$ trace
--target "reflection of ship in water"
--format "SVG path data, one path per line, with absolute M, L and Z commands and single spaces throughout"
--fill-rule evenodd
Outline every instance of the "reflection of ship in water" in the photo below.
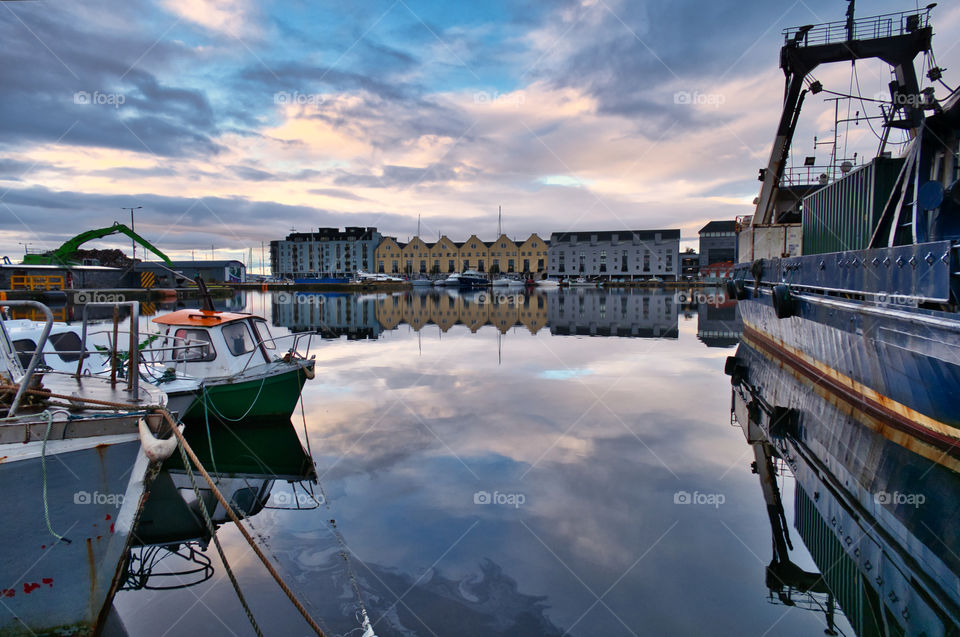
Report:
M 272 324 L 286 327 L 296 332 L 318 330 L 327 338 L 376 339 L 383 332 L 405 324 L 417 331 L 432 325 L 445 332 L 457 325 L 465 326 L 472 332 L 491 325 L 504 334 L 513 328 L 522 327 L 534 334 L 549 326 L 551 334 L 667 338 L 676 339 L 678 334 L 678 313 L 677 294 L 660 290 L 622 289 L 579 289 L 524 292 L 493 291 L 415 290 L 400 293 L 367 295 L 336 293 L 274 293 L 272 307 Z M 710 346 L 729 346 L 735 344 L 740 329 L 734 302 L 715 302 L 712 297 L 705 297 L 706 301 L 690 308 L 701 313 L 700 339 Z
M 773 532 L 773 558 L 766 572 L 772 600 L 824 612 L 830 633 L 843 614 L 857 635 L 960 635 L 960 516 L 955 497 L 960 488 L 957 460 L 946 454 L 931 454 L 921 439 L 905 436 L 818 385 L 801 379 L 744 343 L 727 363 L 734 385 L 733 411 L 756 455 L 754 470 L 758 472 Z M 777 484 L 778 467 L 795 476 L 795 527 L 820 573 L 807 573 L 790 561 L 791 542 Z
M 303 447 L 292 423 L 287 421 L 234 428 L 211 428 L 209 438 L 201 426 L 184 430 L 189 443 L 238 517 L 249 519 L 267 508 L 316 508 L 322 500 L 313 490 L 317 479 L 313 462 Z M 150 494 L 135 532 L 123 590 L 184 588 L 205 581 L 213 575 L 212 561 L 207 554 L 212 534 L 204 519 L 201 506 L 205 508 L 216 530 L 230 519 L 199 472 L 194 469 L 196 491 L 178 453 L 164 463 L 162 470 L 152 484 Z
M 664 291 L 654 292 L 624 289 L 589 291 L 582 289 L 576 289 L 549 295 L 548 316 L 551 333 L 561 335 L 615 336 L 676 339 L 678 335 L 678 311 L 676 294 Z

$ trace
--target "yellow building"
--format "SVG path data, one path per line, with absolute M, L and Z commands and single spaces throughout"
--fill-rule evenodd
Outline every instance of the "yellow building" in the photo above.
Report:
M 395 274 L 400 274 L 402 271 L 403 252 L 401 247 L 393 237 L 384 237 L 377 247 L 375 251 L 376 272 L 380 273 Z
M 518 253 L 518 249 L 516 244 L 503 233 L 497 239 L 489 244 L 488 253 L 490 261 L 489 266 L 491 272 L 508 273 L 518 272 L 517 266 L 518 262 L 517 257 Z
M 439 275 L 473 269 L 483 273 L 494 271 L 494 264 L 500 273 L 542 274 L 546 272 L 548 243 L 535 233 L 522 242 L 512 240 L 503 233 L 495 241 L 486 242 L 473 234 L 465 242 L 455 242 L 444 234 L 434 243 L 425 242 L 418 236 L 405 244 L 397 242 L 394 238 L 384 237 L 375 252 L 376 272 L 398 275 L 411 274 L 426 274 Z
M 542 273 L 547 272 L 548 244 L 534 232 L 530 237 L 519 246 L 519 271 L 526 273 Z
M 431 258 L 430 271 L 438 273 L 451 273 L 460 271 L 460 247 L 445 235 L 438 239 L 438 241 L 431 246 Z
M 408 275 L 417 274 L 426 274 L 430 271 L 431 265 L 431 247 L 416 235 L 409 243 L 402 247 L 402 259 L 401 272 Z
M 464 243 L 460 245 L 460 263 L 461 271 L 472 269 L 484 273 L 489 266 L 489 260 L 488 245 L 474 234 L 469 237 Z

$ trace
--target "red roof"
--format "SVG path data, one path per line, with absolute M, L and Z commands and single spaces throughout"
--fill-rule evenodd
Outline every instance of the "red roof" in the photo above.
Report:
M 153 319 L 154 323 L 169 325 L 210 326 L 222 325 L 234 321 L 250 318 L 251 314 L 241 313 L 222 312 L 216 311 L 212 312 L 208 311 L 185 309 L 165 314 Z

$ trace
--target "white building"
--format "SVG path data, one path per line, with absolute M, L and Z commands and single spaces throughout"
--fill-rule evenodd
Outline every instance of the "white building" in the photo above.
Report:
M 664 280 L 677 280 L 680 269 L 679 249 L 680 229 L 659 229 L 655 230 L 586 231 L 556 233 L 551 235 L 548 257 L 548 274 L 553 277 L 581 277 L 607 279 L 642 280 L 657 277 Z
M 292 233 L 283 240 L 270 241 L 271 270 L 274 277 L 298 279 L 352 278 L 358 270 L 372 271 L 374 263 L 374 253 L 382 238 L 376 227 L 346 227 L 343 231 L 333 228 L 319 228 L 316 232 Z

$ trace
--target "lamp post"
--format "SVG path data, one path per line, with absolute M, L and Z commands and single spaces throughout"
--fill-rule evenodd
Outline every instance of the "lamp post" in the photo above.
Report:
M 135 207 L 122 207 L 122 209 L 130 211 L 131 221 L 130 229 L 135 232 L 134 219 L 134 210 L 143 208 L 141 206 L 137 206 Z M 135 240 L 131 237 L 132 256 L 131 258 L 135 263 Z

